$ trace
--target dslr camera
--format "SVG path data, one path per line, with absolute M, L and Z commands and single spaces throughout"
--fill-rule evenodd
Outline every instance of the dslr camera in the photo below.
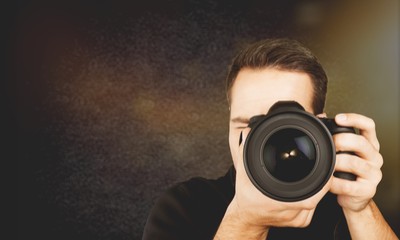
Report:
M 265 195 L 276 200 L 288 202 L 299 201 L 310 197 L 320 191 L 330 178 L 332 174 L 337 177 L 350 180 L 355 180 L 356 176 L 350 173 L 340 172 L 334 172 L 336 153 L 332 135 L 339 133 L 356 133 L 354 128 L 338 126 L 333 119 L 325 118 L 319 118 L 305 111 L 299 103 L 292 101 L 279 101 L 273 105 L 267 114 L 251 117 L 249 125 L 251 129 L 244 144 L 244 163 L 247 174 L 254 185 Z

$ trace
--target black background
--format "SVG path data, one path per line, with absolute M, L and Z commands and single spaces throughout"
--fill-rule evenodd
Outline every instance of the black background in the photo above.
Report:
M 316 5 L 309 1 L 216 1 L 150 0 L 146 1 L 98 1 L 72 2 L 17 1 L 9 10 L 12 15 L 9 54 L 12 104 L 11 109 L 15 117 L 17 142 L 18 184 L 18 239 L 140 239 L 147 215 L 156 197 L 172 184 L 196 176 L 215 178 L 225 173 L 231 163 L 228 144 L 228 108 L 225 98 L 224 80 L 230 60 L 237 51 L 247 44 L 266 37 L 292 37 L 298 39 L 323 56 L 328 52 L 315 36 L 325 25 L 323 16 L 343 2 L 319 1 Z M 394 206 L 386 211 L 392 225 L 399 220 Z M 317 12 L 307 12 L 305 4 L 316 6 Z M 330 66 L 338 63 L 326 62 Z

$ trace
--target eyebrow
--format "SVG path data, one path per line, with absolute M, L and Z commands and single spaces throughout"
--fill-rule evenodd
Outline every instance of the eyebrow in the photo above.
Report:
M 231 118 L 231 122 L 236 123 L 249 123 L 249 118 L 241 117 L 236 117 L 232 119 Z

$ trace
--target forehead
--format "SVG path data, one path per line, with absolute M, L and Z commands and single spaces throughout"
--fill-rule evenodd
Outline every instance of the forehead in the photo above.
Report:
M 275 102 L 285 100 L 290 100 L 299 102 L 307 111 L 312 112 L 313 87 L 309 75 L 305 73 L 281 70 L 272 68 L 256 69 L 251 69 L 245 68 L 240 71 L 231 89 L 231 117 L 249 117 L 261 114 L 265 114 Z

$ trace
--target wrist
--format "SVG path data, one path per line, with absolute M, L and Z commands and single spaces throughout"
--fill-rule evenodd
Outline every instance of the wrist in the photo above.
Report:
M 366 207 L 361 210 L 357 211 L 352 210 L 343 208 L 344 216 L 345 214 L 346 219 L 352 239 L 398 239 L 390 227 L 385 220 L 383 216 L 376 205 L 372 199 Z
M 255 224 L 247 214 L 244 210 L 239 207 L 235 199 L 234 198 L 229 205 L 222 220 L 216 235 L 214 239 L 247 239 L 252 240 L 266 239 L 268 233 L 269 227 L 261 224 Z
M 371 198 L 371 200 L 361 207 L 355 208 L 348 208 L 344 207 L 342 208 L 346 218 L 349 217 L 349 218 L 354 217 L 356 218 L 362 216 L 367 217 L 371 217 L 373 216 L 374 204 L 372 200 Z

